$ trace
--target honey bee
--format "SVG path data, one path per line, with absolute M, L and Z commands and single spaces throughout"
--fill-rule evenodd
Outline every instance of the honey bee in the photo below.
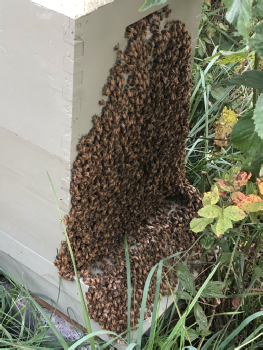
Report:
M 104 101 L 103 99 L 99 101 L 99 105 L 102 105 L 100 106 L 106 105 L 105 99 Z

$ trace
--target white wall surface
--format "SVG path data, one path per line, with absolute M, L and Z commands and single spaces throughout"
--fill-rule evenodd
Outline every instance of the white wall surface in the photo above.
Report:
M 115 0 L 32 0 L 33 2 L 37 4 L 45 7 L 49 9 L 57 12 L 67 16 L 71 18 L 78 18 L 82 16 L 90 13 L 96 10 L 100 7 L 109 3 L 113 2 Z

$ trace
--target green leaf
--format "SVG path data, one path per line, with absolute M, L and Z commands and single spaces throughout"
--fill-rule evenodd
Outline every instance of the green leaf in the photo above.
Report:
M 252 50 L 256 52 L 261 56 L 263 55 L 263 24 L 262 22 L 253 27 L 253 29 L 255 32 L 251 38 L 249 38 L 249 44 L 252 48 Z
M 209 224 L 214 220 L 211 218 L 195 218 L 191 220 L 190 225 L 190 229 L 194 232 L 200 232 Z
M 222 97 L 225 93 L 225 87 L 219 86 L 213 86 L 211 89 L 210 94 L 211 92 L 212 97 L 216 99 L 217 100 L 221 100 Z
M 202 241 L 200 241 L 202 245 L 206 250 L 210 249 L 214 242 L 215 241 L 214 238 L 209 235 L 208 235 L 204 238 L 200 240 Z
M 198 212 L 199 215 L 206 218 L 216 218 L 221 216 L 222 214 L 222 210 L 219 206 L 215 205 L 208 205 L 203 208 L 201 208 Z
M 192 299 L 189 293 L 188 293 L 184 291 L 177 291 L 176 294 L 178 298 L 179 299 L 190 300 Z
M 190 328 L 187 328 L 186 331 L 187 335 L 186 337 L 187 341 L 189 338 L 191 342 L 192 342 L 198 338 L 200 336 L 198 332 Z M 192 348 L 195 349 L 197 348 Z
M 256 186 L 253 182 L 249 181 L 248 181 L 246 185 L 246 195 L 253 194 L 257 195 L 255 194 L 257 194 L 257 190 Z
M 198 45 L 197 50 L 200 57 L 203 57 L 206 51 L 206 44 L 204 40 L 202 40 L 199 36 L 198 41 Z
M 223 80 L 222 83 L 228 86 L 238 85 L 238 86 L 242 85 L 253 88 L 257 89 L 260 93 L 263 92 L 263 71 L 257 70 L 250 70 L 252 71 L 247 71 L 240 75 L 240 73 L 229 80 Z
M 224 263 L 225 262 L 230 261 L 232 254 L 231 252 L 226 252 L 222 254 L 220 258 L 220 263 Z
M 197 323 L 199 326 L 201 330 L 206 331 L 208 327 L 208 324 L 206 316 L 201 306 L 197 303 L 194 306 L 194 312 Z
M 249 215 L 251 222 L 255 224 L 258 224 L 259 220 L 258 217 L 258 213 L 260 212 L 250 212 Z
M 224 3 L 228 9 L 227 13 L 226 14 L 226 18 L 238 31 L 246 40 L 248 40 L 249 30 L 250 21 L 252 17 L 252 0 L 223 0 Z
M 260 149 L 260 152 L 262 152 L 258 154 L 253 158 L 250 166 L 251 170 L 250 170 L 253 174 L 254 176 L 259 178 L 260 176 L 260 170 L 261 166 L 263 163 L 263 150 Z M 263 147 L 263 142 L 262 144 L 262 149 Z
M 223 216 L 221 216 L 218 220 L 216 227 L 216 235 L 219 236 L 223 235 L 227 230 L 228 229 L 233 227 L 231 220 L 228 219 Z
M 258 0 L 256 5 L 252 7 L 254 8 L 253 9 L 254 15 L 259 17 L 263 18 L 263 0 Z
M 206 287 L 201 294 L 202 297 L 207 298 L 225 298 L 224 293 L 223 295 L 222 290 L 224 287 L 224 283 L 219 281 L 209 281 Z
M 239 221 L 245 218 L 246 216 L 245 212 L 241 209 L 236 206 L 229 206 L 223 210 L 223 216 L 227 219 L 234 221 Z
M 207 25 L 206 30 L 206 32 L 209 38 L 211 38 L 215 35 L 216 31 L 216 30 L 213 26 L 209 25 Z
M 255 126 L 255 130 L 260 138 L 263 139 L 263 94 L 261 94 L 258 98 L 258 100 L 255 107 L 253 119 L 254 119 Z
M 249 112 L 248 114 L 238 120 L 238 121 L 234 126 L 230 135 L 231 142 L 233 146 L 239 149 L 244 153 L 251 157 L 255 157 L 259 153 L 263 153 L 263 142 L 255 131 L 255 126 L 254 122 L 252 118 L 254 112 Z
M 163 4 L 167 1 L 165 0 L 145 0 L 145 2 L 141 8 L 140 7 L 139 12 L 145 11 L 146 10 L 152 7 L 158 5 Z
M 193 295 L 197 294 L 196 293 L 193 276 L 191 274 L 186 266 L 182 264 L 180 264 L 177 270 L 177 276 L 183 287 L 189 292 Z

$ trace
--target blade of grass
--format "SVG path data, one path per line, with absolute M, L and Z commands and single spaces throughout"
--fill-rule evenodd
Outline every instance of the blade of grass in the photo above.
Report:
M 240 346 L 235 348 L 235 350 L 241 349 L 243 347 L 252 342 L 259 337 L 263 335 L 263 332 L 261 333 L 249 341 L 244 344 Z
M 154 334 L 156 327 L 156 323 L 157 309 L 159 302 L 160 284 L 162 276 L 162 273 L 163 261 L 161 260 L 158 265 L 156 281 L 155 295 L 154 302 L 153 310 L 152 314 L 152 318 L 150 334 L 149 341 L 149 349 L 151 350 L 153 347 Z
M 69 350 L 73 350 L 77 348 L 79 346 L 84 342 L 90 339 L 95 337 L 96 336 L 106 334 L 110 334 L 114 335 L 118 337 L 119 336 L 115 333 L 110 331 L 104 330 L 100 331 L 96 331 L 87 335 L 83 337 L 77 341 L 67 349 Z
M 54 324 L 49 318 L 45 312 L 40 306 L 31 296 L 28 290 L 22 287 L 20 287 L 21 291 L 30 299 L 32 303 L 35 307 L 41 314 L 47 323 L 54 333 L 64 350 L 68 349 L 68 346 L 66 342 L 59 331 L 57 329 Z M 0 267 L 0 271 L 11 280 L 11 276 L 1 268 Z
M 140 316 L 138 329 L 137 338 L 137 344 L 139 347 L 139 349 L 141 349 L 141 345 L 143 330 L 144 319 L 144 315 L 147 297 L 148 295 L 148 291 L 151 279 L 158 265 L 157 263 L 151 270 L 148 275 L 145 285 L 143 293 L 143 295 L 140 312 Z
M 77 269 L 74 257 L 69 238 L 67 232 L 66 227 L 64 223 L 63 216 L 60 209 L 58 200 L 55 191 L 54 187 L 48 172 L 47 173 L 52 190 L 60 216 L 60 218 L 62 223 L 63 229 L 66 239 L 70 253 L 74 269 L 74 271 L 78 288 L 81 304 L 82 311 L 87 331 L 89 334 L 92 333 L 91 324 L 90 325 L 90 320 L 87 308 L 87 304 L 85 302 L 82 289 L 78 275 Z M 90 338 L 90 343 L 92 350 L 95 350 L 95 345 L 94 338 Z
M 260 325 L 257 329 L 253 331 L 253 333 L 246 338 L 240 345 L 241 346 L 243 346 L 247 344 L 248 343 L 253 340 L 252 338 L 260 331 L 263 329 L 263 325 Z
M 252 321 L 256 318 L 263 316 L 263 311 L 259 311 L 248 317 L 229 335 L 219 346 L 217 349 L 218 350 L 222 350 L 226 349 L 226 347 L 230 342 L 233 339 L 239 334 L 241 330 L 245 327 Z
M 126 263 L 127 281 L 128 304 L 128 308 L 127 313 L 128 311 L 127 318 L 127 331 L 128 329 L 127 338 L 128 345 L 130 342 L 130 322 L 131 304 L 131 280 L 130 267 L 129 254 L 128 247 L 127 236 L 125 233 L 124 242 L 125 255 Z

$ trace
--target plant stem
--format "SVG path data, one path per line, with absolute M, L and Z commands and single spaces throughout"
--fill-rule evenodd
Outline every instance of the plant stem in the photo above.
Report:
M 253 91 L 253 109 L 255 109 L 256 104 L 258 97 L 258 90 L 254 88 Z M 255 57 L 254 70 L 258 70 L 259 68 L 259 57 L 257 53 L 255 53 Z
M 224 284 L 226 284 L 230 271 L 233 261 L 236 250 L 237 247 L 240 239 L 241 233 L 241 228 L 239 228 L 239 231 L 237 239 L 232 253 L 230 261 L 226 275 L 224 279 Z M 226 292 L 227 286 L 225 286 L 225 294 Z

